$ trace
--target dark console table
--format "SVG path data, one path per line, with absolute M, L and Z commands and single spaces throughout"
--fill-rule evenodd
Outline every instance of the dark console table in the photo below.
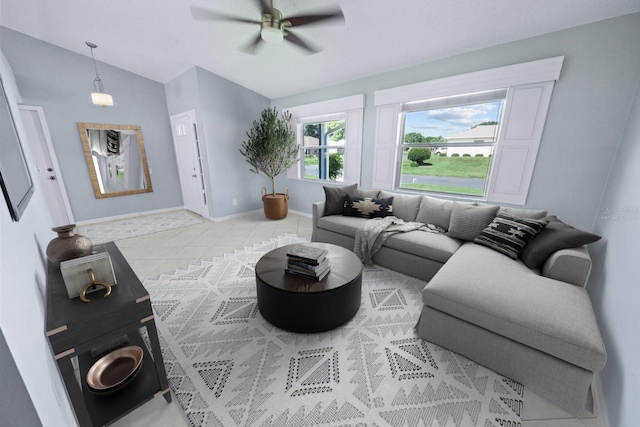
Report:
M 84 303 L 79 298 L 69 299 L 58 263 L 49 262 L 47 277 L 47 296 L 46 335 L 80 426 L 102 426 L 113 422 L 154 397 L 162 395 L 168 403 L 172 401 L 162 357 L 149 295 L 115 244 L 110 242 L 103 245 L 111 257 L 117 282 L 108 298 L 102 298 L 103 290 L 90 295 L 91 303 Z M 144 350 L 143 362 L 140 372 L 130 386 L 116 394 L 108 396 L 98 396 L 87 390 L 86 375 L 92 364 L 105 354 L 117 348 L 136 344 Z M 145 341 L 145 334 L 151 347 L 151 353 Z

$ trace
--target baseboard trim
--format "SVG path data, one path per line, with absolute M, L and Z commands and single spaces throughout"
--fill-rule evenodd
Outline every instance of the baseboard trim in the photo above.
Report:
M 595 414 L 597 417 L 598 423 L 600 427 L 610 427 L 608 416 L 608 412 L 606 402 L 604 396 L 600 375 L 600 373 L 594 375 L 594 379 L 592 383 L 592 387 L 594 402 L 594 406 Z
M 234 214 L 220 217 L 210 217 L 209 219 L 215 222 L 220 222 L 233 219 L 243 217 L 257 212 L 261 212 L 264 210 L 262 209 L 256 209 L 258 210 L 253 210 L 251 211 Z
M 169 212 L 176 211 L 185 210 L 184 206 L 180 206 L 178 207 L 173 207 L 134 213 L 101 218 L 83 221 L 77 221 L 76 224 L 78 226 L 86 226 L 110 221 L 126 219 L 134 218 L 143 216 Z
M 312 218 L 312 214 L 310 213 L 303 212 L 295 210 L 289 210 L 289 212 L 303 217 Z

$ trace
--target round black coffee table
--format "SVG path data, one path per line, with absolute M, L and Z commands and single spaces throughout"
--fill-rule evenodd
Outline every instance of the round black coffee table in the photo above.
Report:
M 352 252 L 336 245 L 315 242 L 302 244 L 327 249 L 331 271 L 323 280 L 319 281 L 285 273 L 287 262 L 287 252 L 297 245 L 287 245 L 268 252 L 258 262 L 255 267 L 257 291 L 258 307 L 263 317 L 272 324 L 288 331 L 308 333 L 331 330 L 345 323 L 354 317 L 360 306 L 361 300 L 362 264 L 357 256 Z

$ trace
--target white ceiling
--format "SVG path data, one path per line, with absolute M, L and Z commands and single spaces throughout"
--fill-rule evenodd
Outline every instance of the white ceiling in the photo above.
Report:
M 274 5 L 286 16 L 318 10 L 331 5 L 340 5 L 345 17 L 344 25 L 318 25 L 299 28 L 296 34 L 324 49 L 320 53 L 308 55 L 289 43 L 265 45 L 255 56 L 237 50 L 258 34 L 257 25 L 217 21 L 207 22 L 193 20 L 190 11 L 190 3 L 223 13 L 259 20 L 260 12 L 254 0 L 0 0 L 0 21 L 1 25 L 84 55 L 91 56 L 85 41 L 97 43 L 96 59 L 163 83 L 168 81 L 194 66 L 198 66 L 270 98 L 275 98 L 318 88 L 508 42 L 640 11 L 640 0 L 294 0 L 274 0 Z

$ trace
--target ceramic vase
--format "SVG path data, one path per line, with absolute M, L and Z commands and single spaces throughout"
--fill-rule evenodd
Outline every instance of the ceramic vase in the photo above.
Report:
M 46 250 L 46 254 L 50 261 L 57 263 L 76 258 L 90 255 L 92 250 L 92 243 L 86 236 L 75 234 L 76 224 L 70 224 L 51 228 L 59 236 L 50 241 Z

